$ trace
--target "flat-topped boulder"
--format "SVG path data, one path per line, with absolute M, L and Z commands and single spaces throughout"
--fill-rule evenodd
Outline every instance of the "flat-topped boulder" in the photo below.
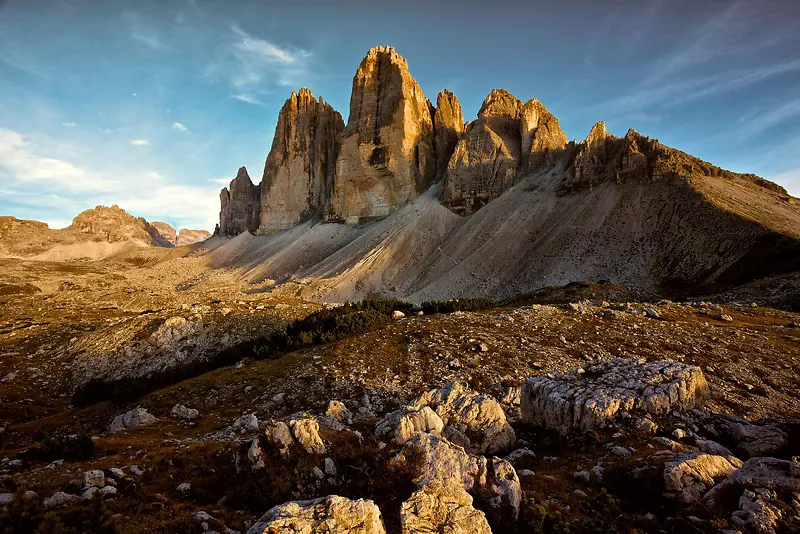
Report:
M 273 507 L 248 530 L 246 534 L 263 534 L 283 532 L 309 533 L 316 532 L 332 534 L 385 534 L 385 530 L 379 509 L 373 501 L 363 499 L 351 500 L 340 496 L 333 495 L 317 499 L 304 501 L 294 501 Z
M 648 362 L 638 359 L 617 358 L 609 361 L 596 362 L 584 368 L 572 370 L 567 374 L 552 374 L 526 379 L 521 392 L 521 413 L 525 422 L 554 429 L 562 433 L 575 429 L 586 431 L 598 428 L 612 422 L 623 413 L 637 412 L 641 413 L 662 414 L 677 409 L 692 408 L 699 397 L 708 392 L 708 385 L 700 367 L 674 362 Z

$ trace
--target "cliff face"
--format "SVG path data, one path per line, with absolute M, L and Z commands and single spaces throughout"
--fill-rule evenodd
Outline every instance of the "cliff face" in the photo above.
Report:
M 450 159 L 460 138 L 464 133 L 465 125 L 461 106 L 456 96 L 446 89 L 439 93 L 433 120 L 434 124 L 434 148 L 436 156 L 436 182 L 441 181 L 445 174 Z
M 322 213 L 332 187 L 335 171 L 335 162 L 338 154 L 344 125 L 340 114 L 321 99 L 316 100 L 309 89 L 302 88 L 298 93 L 293 92 L 280 111 L 272 147 L 266 161 L 260 196 L 259 232 L 266 233 L 290 228 Z
M 223 188 L 220 194 L 221 207 L 219 231 L 221 235 L 235 236 L 244 232 L 256 233 L 258 228 L 260 212 L 260 186 L 253 185 L 245 167 L 241 167 L 236 176 L 231 182 L 229 188 Z
M 387 216 L 429 187 L 434 179 L 436 170 L 433 143 L 433 123 L 430 103 L 409 73 L 407 63 L 393 48 L 378 47 L 370 50 L 359 66 L 353 81 L 349 118 L 345 129 L 337 162 L 332 195 L 326 219 L 354 221 Z

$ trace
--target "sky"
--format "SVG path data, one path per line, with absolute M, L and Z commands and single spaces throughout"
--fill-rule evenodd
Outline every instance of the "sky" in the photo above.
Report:
M 579 0 L 482 2 L 382 1 L 107 0 L 0 0 L 0 214 L 44 221 L 56 228 L 66 226 L 77 213 L 100 204 L 117 204 L 133 214 L 187 228 L 213 229 L 219 215 L 219 192 L 244 164 L 255 182 L 260 181 L 280 107 L 293 90 L 306 86 L 348 118 L 352 78 L 360 61 L 372 46 L 391 45 L 407 59 L 411 73 L 431 101 L 446 87 L 459 97 L 466 120 L 474 119 L 483 99 L 494 88 L 505 88 L 524 101 L 536 97 L 558 118 L 569 139 L 584 139 L 595 122 L 604 120 L 610 133 L 621 136 L 630 128 L 725 168 L 762 175 L 800 196 L 800 0 Z

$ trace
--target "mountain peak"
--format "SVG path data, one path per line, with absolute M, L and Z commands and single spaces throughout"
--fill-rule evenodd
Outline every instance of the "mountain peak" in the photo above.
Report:
M 518 118 L 520 109 L 523 103 L 516 97 L 504 89 L 493 89 L 485 99 L 478 113 L 479 118 L 490 116 L 499 116 L 514 119 Z

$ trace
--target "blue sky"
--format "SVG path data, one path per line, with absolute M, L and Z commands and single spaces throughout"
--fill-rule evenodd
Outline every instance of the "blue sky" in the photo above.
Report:
M 352 75 L 370 46 L 391 45 L 408 60 L 411 72 L 431 101 L 445 86 L 456 93 L 469 121 L 492 88 L 505 88 L 524 100 L 537 97 L 558 117 L 569 138 L 583 139 L 594 122 L 604 119 L 610 132 L 623 136 L 629 127 L 733 171 L 758 173 L 800 196 L 800 3 L 796 0 L 691 1 L 597 0 L 503 2 L 395 2 L 151 0 L 0 0 L 0 214 L 46 221 L 55 227 L 66 226 L 77 212 L 96 205 L 116 203 L 136 215 L 182 227 L 213 229 L 218 215 L 218 193 L 244 164 L 258 183 L 272 139 L 278 110 L 292 91 L 304 85 L 329 102 L 347 119 Z

